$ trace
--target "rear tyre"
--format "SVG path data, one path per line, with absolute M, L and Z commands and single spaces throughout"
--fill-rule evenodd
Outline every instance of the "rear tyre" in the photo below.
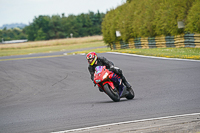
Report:
M 129 100 L 130 100 L 134 98 L 135 96 L 135 94 L 132 88 L 130 88 L 129 90 L 129 94 L 125 97 Z
M 105 91 L 110 98 L 115 102 L 119 102 L 120 101 L 120 97 L 117 91 L 114 91 L 117 89 L 113 90 L 110 86 L 111 85 L 105 84 L 104 87 Z

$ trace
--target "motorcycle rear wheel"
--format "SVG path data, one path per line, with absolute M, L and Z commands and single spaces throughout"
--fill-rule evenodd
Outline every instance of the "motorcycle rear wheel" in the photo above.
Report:
M 130 100 L 134 98 L 135 96 L 135 94 L 132 88 L 129 90 L 129 94 L 125 97 L 129 100 Z
M 105 84 L 104 87 L 105 91 L 110 98 L 115 102 L 119 102 L 120 101 L 120 97 L 117 91 L 115 91 L 109 86 L 111 85 Z

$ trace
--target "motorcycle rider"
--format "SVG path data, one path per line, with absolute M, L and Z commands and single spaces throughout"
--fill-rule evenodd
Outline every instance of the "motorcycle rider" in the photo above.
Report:
M 114 64 L 110 61 L 108 60 L 104 57 L 97 57 L 97 54 L 95 52 L 91 52 L 87 54 L 86 59 L 87 59 L 89 64 L 88 69 L 91 75 L 91 79 L 94 83 L 94 79 L 95 67 L 98 66 L 106 66 L 106 68 L 113 72 L 122 78 L 122 81 L 127 88 L 128 90 L 132 87 L 131 86 L 127 81 L 123 74 L 122 75 L 122 70 L 116 67 L 114 67 Z M 101 88 L 100 91 L 102 91 Z

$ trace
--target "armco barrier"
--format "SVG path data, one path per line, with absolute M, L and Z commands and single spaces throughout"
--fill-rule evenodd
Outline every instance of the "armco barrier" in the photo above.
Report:
M 176 37 L 172 36 L 167 36 L 165 37 L 166 43 L 166 47 L 175 47 L 175 39 L 174 38 Z
M 160 48 L 173 47 L 177 47 L 177 48 L 181 47 L 185 47 L 200 48 L 200 34 L 183 34 L 185 35 L 171 36 L 164 36 L 158 37 L 140 38 L 133 38 L 129 39 L 128 44 L 123 41 L 113 43 L 111 46 L 112 49 L 119 49 L 136 48 Z
M 184 43 L 185 47 L 195 47 L 195 45 L 194 34 L 185 34 L 184 37 Z
M 149 48 L 156 48 L 157 46 L 156 45 L 156 41 L 155 37 L 151 37 L 149 38 L 148 39 L 148 44 Z
M 195 46 L 196 48 L 200 48 L 200 34 L 194 34 L 194 38 Z

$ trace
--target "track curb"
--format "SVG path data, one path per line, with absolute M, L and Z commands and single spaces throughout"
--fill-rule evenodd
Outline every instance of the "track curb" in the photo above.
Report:
M 90 127 L 75 129 L 68 130 L 64 131 L 54 132 L 52 133 L 87 133 L 89 132 L 96 133 L 107 132 L 105 133 L 117 132 L 121 132 L 125 133 L 130 132 L 138 132 L 142 133 L 149 132 L 188 132 L 200 132 L 200 113 L 194 113 L 192 114 L 187 114 L 171 116 L 155 118 L 146 119 L 131 121 L 115 123 L 108 124 Z

